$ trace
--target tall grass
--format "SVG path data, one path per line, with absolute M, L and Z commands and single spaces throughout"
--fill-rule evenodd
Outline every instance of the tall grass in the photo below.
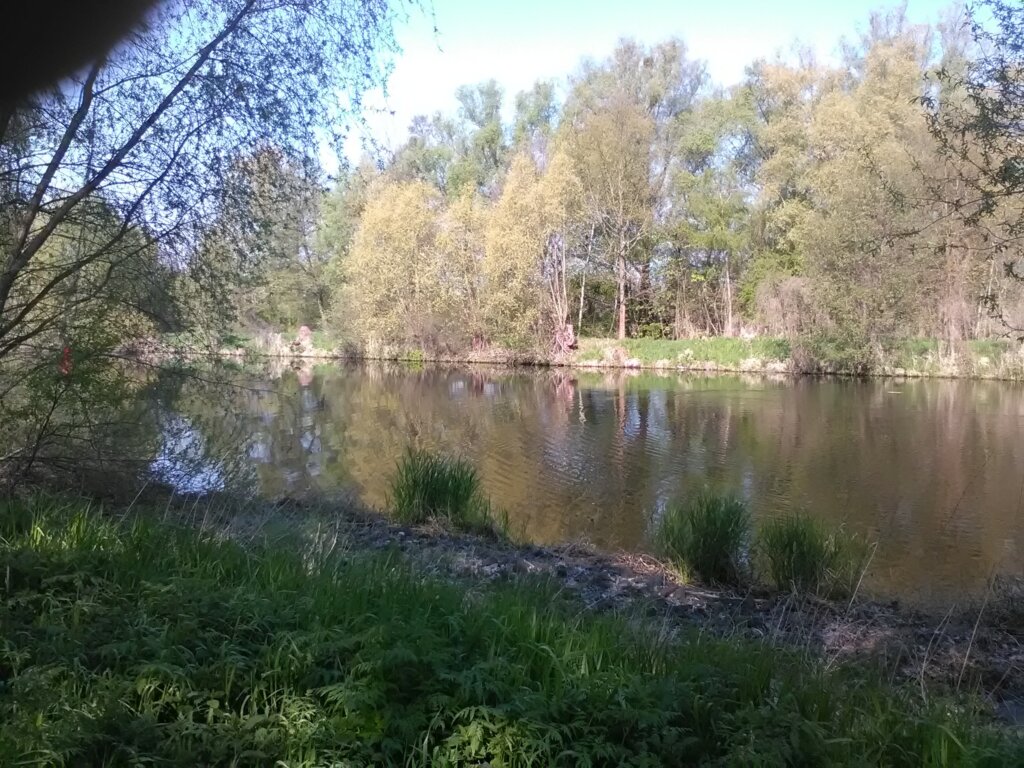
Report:
M 830 530 L 818 521 L 804 514 L 770 519 L 761 524 L 755 544 L 756 562 L 764 577 L 778 589 L 813 593 L 830 597 L 845 597 L 854 591 L 866 564 L 868 549 L 863 541 L 840 530 Z
M 312 566 L 287 546 L 241 546 L 139 521 L 116 523 L 81 508 L 44 507 L 0 516 L 0 555 L 4 575 L 0 598 L 0 765 L 93 766 L 382 766 L 773 765 L 1024 765 L 1023 744 L 984 727 L 967 699 L 921 701 L 858 669 L 828 670 L 806 658 L 760 644 L 690 637 L 668 645 L 627 617 L 583 615 L 540 584 L 475 588 L 470 601 L 462 587 L 425 578 L 391 555 L 328 557 Z
M 432 519 L 446 522 L 456 529 L 482 533 L 499 531 L 503 526 L 492 512 L 490 503 L 482 492 L 478 475 L 474 467 L 465 460 L 422 451 L 409 451 L 401 459 L 391 483 L 390 506 L 396 519 L 407 524 L 420 524 Z
M 766 520 L 759 528 L 755 549 L 766 576 L 779 590 L 787 590 L 817 592 L 825 583 L 832 565 L 834 550 L 830 545 L 828 534 L 819 522 L 807 516 L 796 516 Z
M 750 516 L 744 503 L 735 497 L 717 495 L 704 490 L 687 502 L 670 505 L 666 510 L 655 532 L 655 544 L 675 565 L 710 582 L 735 585 L 741 581 L 745 571 L 744 560 L 750 532 Z

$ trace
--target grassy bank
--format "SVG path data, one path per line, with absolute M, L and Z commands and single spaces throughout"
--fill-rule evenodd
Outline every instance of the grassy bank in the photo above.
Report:
M 913 690 L 890 687 L 869 672 L 853 668 L 828 670 L 803 656 L 747 642 L 664 636 L 627 616 L 586 616 L 536 582 L 472 589 L 423 577 L 394 554 L 316 556 L 296 543 L 247 547 L 140 520 L 114 523 L 77 504 L 8 504 L 0 520 L 4 580 L 0 661 L 0 763 L 7 765 L 236 765 L 240 766 L 417 765 L 1011 765 L 1024 760 L 1020 744 L 983 724 L 961 700 L 920 700 Z
M 935 340 L 915 339 L 896 342 L 887 348 L 862 351 L 851 358 L 849 350 L 824 344 L 793 343 L 783 338 L 767 337 L 743 338 L 648 339 L 579 338 L 577 349 L 566 357 L 558 357 L 543 349 L 513 350 L 500 347 L 434 352 L 411 345 L 363 345 L 346 342 L 320 329 L 312 333 L 310 346 L 301 350 L 292 345 L 297 332 L 228 335 L 212 345 L 224 357 L 304 358 L 386 360 L 414 362 L 552 365 L 597 368 L 644 368 L 668 370 L 729 371 L 760 373 L 823 373 L 911 377 L 970 378 L 1024 380 L 1024 346 L 1010 339 L 969 340 L 951 349 Z M 201 345 L 183 336 L 165 337 L 170 349 L 211 349 L 209 341 Z
M 761 337 L 746 339 L 717 337 L 701 339 L 581 339 L 571 361 L 574 365 L 600 367 L 635 367 L 672 369 L 807 373 L 812 372 L 917 377 L 980 378 L 1024 380 L 1024 353 L 1020 344 L 1009 340 L 967 340 L 955 350 L 946 349 L 936 340 L 908 340 L 894 344 L 888 349 L 871 351 L 871 359 L 854 363 L 846 359 L 842 350 L 820 348 L 809 351 L 782 338 Z
M 745 370 L 758 370 L 773 369 L 784 372 L 789 369 L 790 345 L 785 339 L 767 338 L 741 339 L 740 338 L 715 338 L 680 340 L 658 339 L 612 339 L 584 338 L 579 340 L 579 347 L 572 358 L 575 364 L 587 366 L 622 365 L 643 367 Z

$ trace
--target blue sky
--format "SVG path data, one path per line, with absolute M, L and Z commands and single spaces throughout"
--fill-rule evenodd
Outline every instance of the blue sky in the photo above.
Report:
M 505 87 L 507 99 L 539 79 L 555 79 L 562 83 L 584 57 L 604 58 L 622 36 L 651 44 L 675 35 L 685 40 L 693 57 L 704 59 L 715 82 L 725 85 L 740 81 L 745 65 L 756 58 L 787 50 L 797 41 L 814 49 L 823 60 L 834 56 L 841 36 L 852 36 L 866 24 L 871 9 L 892 7 L 895 3 L 854 0 L 582 0 L 432 0 L 438 31 L 435 36 L 431 15 L 415 11 L 398 27 L 397 38 L 404 51 L 396 58 L 387 100 L 379 93 L 371 94 L 367 104 L 396 114 L 368 116 L 372 132 L 385 147 L 397 147 L 402 141 L 413 115 L 455 110 L 454 90 L 460 85 L 494 78 Z M 913 21 L 934 22 L 951 0 L 908 0 L 908 14 Z M 357 142 L 353 136 L 350 154 L 356 153 Z

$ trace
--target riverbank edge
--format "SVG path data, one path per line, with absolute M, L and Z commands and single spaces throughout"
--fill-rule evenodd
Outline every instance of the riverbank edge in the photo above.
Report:
M 1024 585 L 1013 583 L 999 584 L 982 602 L 952 606 L 946 612 L 928 611 L 858 593 L 849 600 L 832 600 L 805 594 L 781 593 L 753 583 L 737 590 L 684 581 L 669 564 L 649 554 L 623 551 L 603 552 L 583 540 L 547 546 L 517 542 L 506 537 L 462 533 L 435 523 L 418 526 L 399 525 L 383 511 L 368 508 L 349 496 L 328 502 L 308 503 L 295 499 L 241 505 L 231 501 L 221 511 L 197 510 L 195 503 L 181 502 L 177 506 L 190 512 L 190 523 L 215 528 L 228 537 L 245 543 L 268 531 L 316 521 L 318 532 L 327 526 L 351 553 L 379 553 L 396 550 L 421 573 L 472 589 L 483 583 L 513 583 L 521 579 L 547 581 L 575 600 L 588 612 L 643 616 L 672 636 L 692 629 L 722 639 L 739 638 L 812 655 L 830 667 L 837 664 L 871 667 L 895 682 L 919 685 L 922 695 L 968 691 L 982 696 L 1002 722 L 1024 724 L 1024 608 L 1020 608 Z
M 222 347 L 215 350 L 158 345 L 140 353 L 147 357 L 214 358 L 237 360 L 255 359 L 322 362 L 395 362 L 415 364 L 484 365 L 593 371 L 624 371 L 654 373 L 666 375 L 685 373 L 721 374 L 745 374 L 761 376 L 966 380 L 1024 382 L 1024 348 L 995 361 L 983 356 L 970 357 L 968 371 L 958 363 L 929 357 L 923 358 L 923 366 L 883 365 L 862 371 L 851 371 L 834 364 L 824 363 L 814 370 L 802 370 L 792 358 L 745 357 L 737 363 L 713 360 L 660 358 L 653 361 L 630 355 L 628 349 L 604 340 L 585 339 L 580 342 L 588 346 L 568 356 L 546 356 L 530 352 L 518 352 L 498 347 L 449 355 L 399 349 L 371 352 L 353 348 L 316 348 L 297 350 L 289 346 Z M 688 349 L 686 340 L 675 342 L 681 349 Z
M 253 357 L 273 360 L 325 362 L 391 362 L 411 364 L 488 365 L 516 368 L 541 368 L 592 371 L 613 371 L 655 373 L 667 375 L 685 373 L 726 374 L 746 374 L 758 376 L 778 376 L 798 378 L 901 379 L 923 379 L 1020 382 L 1024 380 L 1024 373 L 1008 375 L 996 373 L 929 372 L 897 367 L 885 367 L 860 373 L 841 370 L 800 371 L 789 361 L 755 361 L 750 365 L 732 366 L 719 364 L 713 361 L 698 361 L 683 365 L 636 364 L 548 359 L 510 354 L 504 357 L 459 355 L 451 356 L 356 355 L 326 351 L 311 353 L 289 354 L 255 353 L 232 350 L 220 350 L 214 353 L 191 353 L 199 356 L 238 359 Z

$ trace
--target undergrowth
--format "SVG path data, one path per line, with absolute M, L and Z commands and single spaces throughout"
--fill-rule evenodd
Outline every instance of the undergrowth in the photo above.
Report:
M 312 561 L 291 547 L 239 545 L 140 520 L 117 523 L 80 505 L 8 505 L 0 518 L 0 554 L 5 572 L 0 610 L 0 765 L 92 766 L 270 766 L 465 765 L 518 766 L 723 765 L 1018 766 L 1024 758 L 1020 743 L 981 723 L 967 699 L 923 702 L 908 690 L 892 689 L 865 671 L 828 670 L 808 659 L 762 645 L 693 637 L 669 643 L 624 617 L 581 615 L 543 586 L 524 584 L 475 590 L 420 577 L 395 555 L 328 556 Z

